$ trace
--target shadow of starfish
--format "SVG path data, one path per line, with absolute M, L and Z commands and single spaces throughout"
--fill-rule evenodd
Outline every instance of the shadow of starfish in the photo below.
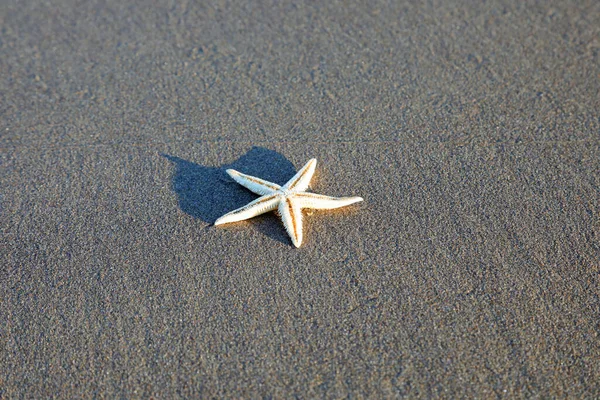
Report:
M 220 167 L 206 167 L 171 155 L 161 154 L 175 165 L 175 171 L 172 178 L 172 188 L 177 195 L 179 206 L 184 213 L 212 224 L 219 217 L 254 200 L 257 196 L 235 182 L 224 171 L 229 168 L 279 184 L 283 184 L 295 174 L 296 170 L 292 163 L 279 153 L 260 147 L 253 147 L 250 151 L 234 162 Z M 271 212 L 251 220 L 258 230 L 274 239 L 284 243 L 289 243 L 289 239 L 281 223 Z

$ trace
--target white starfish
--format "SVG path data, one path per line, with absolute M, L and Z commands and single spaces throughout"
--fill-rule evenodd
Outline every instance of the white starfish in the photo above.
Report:
M 232 169 L 226 171 L 236 182 L 253 192 L 262 196 L 242 207 L 228 213 L 216 220 L 215 225 L 241 221 L 277 209 L 288 234 L 296 248 L 300 246 L 303 238 L 302 229 L 302 208 L 321 209 L 333 209 L 342 207 L 364 200 L 360 197 L 344 197 L 340 198 L 305 192 L 316 168 L 317 159 L 310 159 L 302 169 L 283 186 L 278 185 L 252 176 L 246 175 Z

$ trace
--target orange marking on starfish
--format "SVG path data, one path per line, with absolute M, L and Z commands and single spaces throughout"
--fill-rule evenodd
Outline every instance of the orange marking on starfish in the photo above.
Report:
M 286 203 L 287 203 L 290 214 L 292 224 L 294 235 L 297 239 L 298 236 L 296 220 L 294 215 L 294 211 L 290 200 L 287 197 L 286 199 Z

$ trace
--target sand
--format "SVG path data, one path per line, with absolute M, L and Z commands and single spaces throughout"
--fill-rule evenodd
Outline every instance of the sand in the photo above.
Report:
M 600 219 L 600 75 L 599 50 L 600 4 L 590 1 L 406 2 L 230 2 L 38 1 L 3 1 L 0 17 L 0 398 L 475 398 L 600 398 Z M 231 226 L 213 227 L 215 218 L 257 197 L 232 181 L 224 172 L 229 167 L 282 184 L 313 156 L 319 162 L 311 190 L 332 196 L 362 196 L 365 202 L 340 210 L 305 214 L 303 247 L 295 250 L 275 213 Z

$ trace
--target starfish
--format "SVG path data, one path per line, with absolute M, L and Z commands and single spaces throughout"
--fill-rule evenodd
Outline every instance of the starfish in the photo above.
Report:
M 360 197 L 333 197 L 307 192 L 308 186 L 316 168 L 317 160 L 311 158 L 286 184 L 282 186 L 251 176 L 244 174 L 232 169 L 226 171 L 236 182 L 253 192 L 262 196 L 240 208 L 232 211 L 217 219 L 214 225 L 218 225 L 241 221 L 277 209 L 287 232 L 291 238 L 292 242 L 296 247 L 300 247 L 303 238 L 302 223 L 302 209 L 306 208 L 315 209 L 333 209 L 342 207 L 364 200 Z

